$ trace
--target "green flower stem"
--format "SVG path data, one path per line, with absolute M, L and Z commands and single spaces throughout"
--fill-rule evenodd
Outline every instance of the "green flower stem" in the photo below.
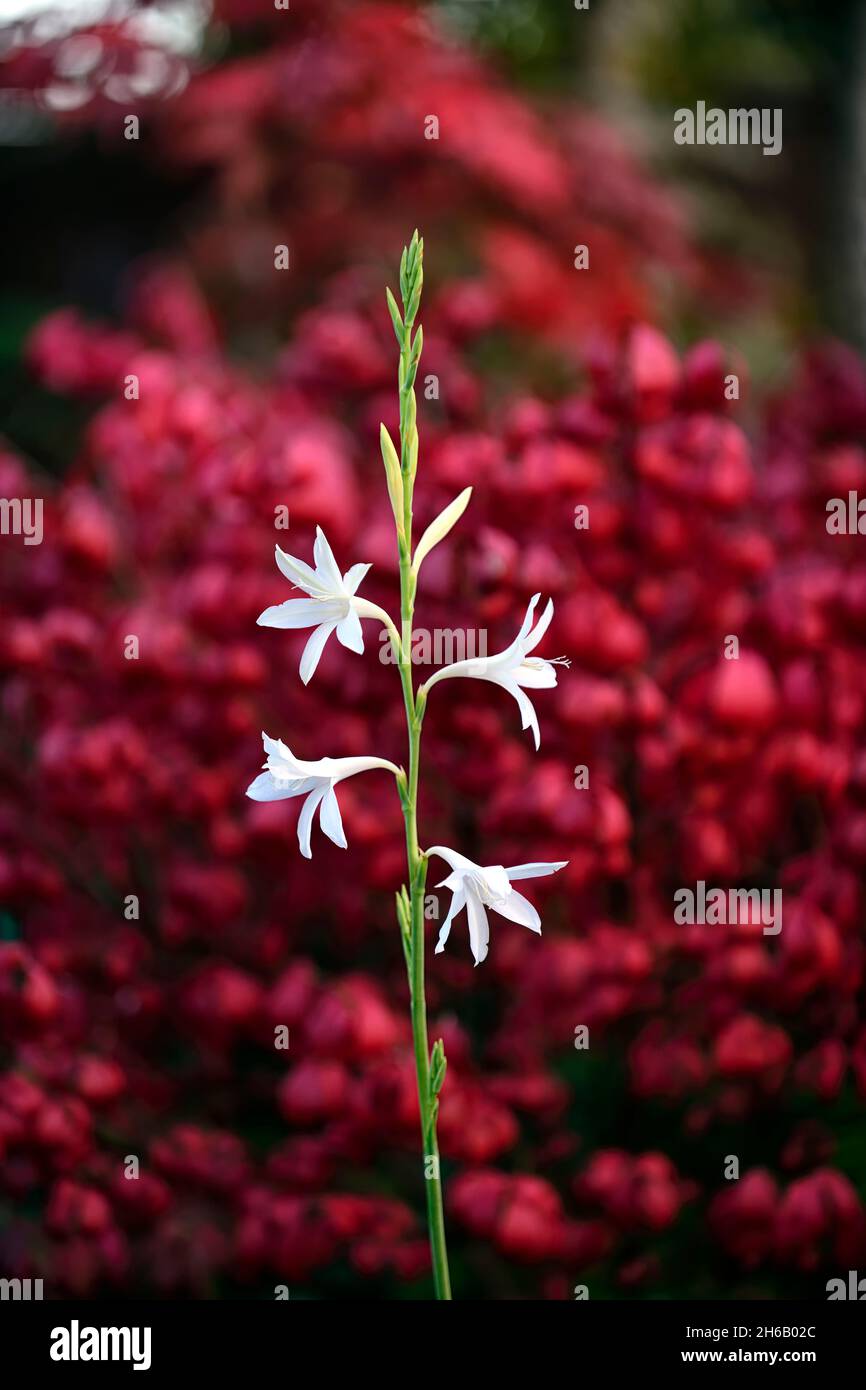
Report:
M 445 1071 L 441 1044 L 437 1044 L 435 1085 L 431 1087 L 431 1062 L 426 1015 L 424 906 L 427 860 L 419 845 L 417 819 L 421 732 L 427 693 L 414 693 L 411 658 L 416 578 L 412 571 L 412 499 L 418 451 L 414 382 L 422 342 L 420 328 L 413 344 L 412 330 L 421 294 L 423 246 L 416 233 L 400 267 L 404 317 L 401 324 L 398 314 L 394 325 L 400 342 L 400 472 L 403 490 L 402 535 L 398 527 L 401 604 L 401 636 L 397 649 L 409 739 L 409 769 L 404 786 L 399 784 L 405 822 L 409 892 L 398 896 L 398 915 L 406 958 L 411 1000 L 411 1014 L 422 1137 L 429 1235 L 436 1299 L 451 1300 L 451 1293 L 444 1224 L 443 1201 L 437 1132 L 438 1092 Z
M 427 1200 L 428 1224 L 436 1299 L 451 1299 L 451 1293 L 444 1224 L 443 1202 L 437 1130 L 438 1098 L 431 1093 L 430 1064 L 425 992 L 424 900 L 427 860 L 419 849 L 417 831 L 417 803 L 421 730 L 423 710 L 410 722 L 408 794 L 404 806 L 410 886 L 410 943 L 407 963 L 411 998 L 411 1015 L 420 1113 Z M 411 691 L 411 672 L 405 678 Z

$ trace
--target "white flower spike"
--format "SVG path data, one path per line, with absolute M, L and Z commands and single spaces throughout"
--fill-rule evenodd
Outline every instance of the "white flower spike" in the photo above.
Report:
M 400 771 L 393 763 L 378 757 L 323 758 L 316 761 L 303 761 L 296 758 L 281 740 L 275 740 L 262 733 L 263 743 L 267 758 L 263 771 L 247 789 L 247 796 L 256 801 L 269 802 L 306 795 L 299 817 L 297 830 L 300 849 L 304 857 L 311 858 L 310 838 L 313 816 L 320 805 L 320 828 L 339 847 L 346 848 L 347 844 L 334 788 L 337 783 L 358 773 L 383 767 L 398 776 Z
M 438 855 L 451 865 L 452 873 L 436 886 L 450 889 L 453 895 L 447 916 L 440 930 L 435 953 L 441 953 L 449 936 L 452 922 L 465 905 L 467 910 L 470 944 L 476 966 L 486 958 L 488 952 L 489 930 L 486 908 L 541 934 L 541 922 L 538 912 L 529 900 L 512 888 L 512 881 L 552 874 L 567 865 L 568 861 L 550 862 L 533 862 L 507 868 L 500 865 L 480 866 L 453 850 L 442 846 L 434 846 L 426 851 L 427 856 Z
M 541 594 L 536 594 L 530 601 L 521 628 L 513 642 L 503 651 L 490 657 L 463 660 L 445 667 L 434 673 L 424 687 L 427 692 L 440 680 L 456 677 L 470 677 L 489 681 L 499 685 L 510 693 L 517 701 L 521 713 L 522 729 L 532 729 L 536 750 L 540 747 L 540 732 L 534 706 L 524 690 L 556 687 L 557 681 L 557 665 L 571 665 L 567 658 L 546 659 L 528 656 L 545 634 L 553 614 L 553 601 L 549 600 L 541 617 L 533 629 L 533 614 Z
M 390 620 L 379 607 L 355 596 L 356 592 L 370 568 L 369 564 L 357 564 L 341 575 L 330 546 L 321 528 L 317 527 L 314 549 L 315 569 L 275 547 L 276 563 L 283 575 L 306 594 L 306 598 L 289 600 L 266 609 L 257 620 L 258 625 L 283 629 L 314 628 L 301 656 L 300 675 L 304 684 L 308 683 L 315 671 L 328 638 L 335 630 L 339 643 L 359 655 L 365 650 L 360 618 L 375 618 L 388 624 Z

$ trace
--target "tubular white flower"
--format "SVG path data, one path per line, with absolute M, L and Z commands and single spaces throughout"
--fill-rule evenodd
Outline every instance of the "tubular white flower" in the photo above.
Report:
M 538 912 L 529 900 L 512 888 L 512 881 L 552 874 L 567 865 L 568 861 L 550 862 L 532 862 L 508 868 L 500 865 L 481 866 L 445 846 L 434 846 L 426 851 L 427 856 L 437 855 L 451 865 L 452 872 L 437 886 L 450 889 L 453 895 L 447 916 L 441 927 L 435 953 L 443 952 L 454 919 L 465 905 L 467 910 L 470 944 L 476 967 L 488 954 L 489 926 L 486 909 L 491 909 L 541 935 L 541 922 Z
M 297 830 L 300 849 L 304 857 L 311 858 L 310 838 L 313 816 L 320 806 L 320 828 L 339 847 L 346 848 L 347 844 L 334 788 L 338 782 L 365 771 L 383 767 L 398 776 L 401 770 L 387 760 L 376 757 L 323 758 L 315 761 L 304 761 L 296 758 L 281 740 L 273 740 L 263 732 L 262 737 L 267 759 L 264 765 L 265 770 L 248 787 L 246 795 L 256 801 L 269 802 L 305 795 L 305 800 L 300 813 Z
M 524 690 L 556 687 L 557 681 L 556 666 L 570 664 L 566 658 L 546 659 L 528 656 L 545 634 L 553 614 L 553 601 L 549 600 L 537 624 L 533 627 L 533 614 L 541 594 L 536 594 L 530 601 L 521 628 L 513 642 L 503 651 L 490 657 L 468 659 L 447 666 L 434 673 L 422 688 L 427 692 L 440 680 L 458 677 L 476 678 L 498 684 L 516 699 L 521 713 L 522 729 L 532 729 L 536 750 L 540 747 L 540 732 L 534 706 Z
M 266 609 L 257 619 L 257 625 L 283 629 L 314 628 L 302 654 L 299 671 L 303 683 L 307 684 L 315 671 L 327 640 L 334 631 L 344 647 L 360 655 L 365 650 L 360 618 L 374 618 L 384 623 L 394 638 L 394 625 L 388 615 L 378 606 L 356 596 L 356 592 L 371 566 L 363 563 L 352 566 L 345 574 L 341 574 L 330 546 L 321 528 L 317 527 L 314 549 L 315 569 L 275 547 L 276 563 L 283 575 L 308 596 L 303 599 L 291 599 Z

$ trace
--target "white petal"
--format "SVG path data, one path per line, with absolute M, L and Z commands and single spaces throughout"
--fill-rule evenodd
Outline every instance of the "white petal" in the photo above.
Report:
M 466 897 L 462 888 L 458 888 L 454 891 L 447 916 L 440 929 L 438 940 L 434 953 L 439 953 L 443 951 L 448 938 L 453 920 L 462 909 L 466 901 Z
M 278 757 L 289 761 L 293 761 L 293 756 L 288 748 L 282 740 L 272 738 L 262 731 L 263 748 L 268 757 Z
M 332 622 L 324 623 L 315 629 L 309 638 L 302 654 L 299 670 L 302 681 L 306 686 L 316 669 L 326 642 L 338 624 Z
M 545 689 L 554 688 L 557 684 L 557 668 L 550 662 L 534 657 L 531 661 L 523 661 L 512 673 L 512 677 L 523 689 Z
M 528 652 L 532 651 L 545 634 L 549 626 L 554 611 L 552 599 L 549 599 L 542 616 L 524 644 L 524 650 Z
M 473 891 L 467 890 L 467 909 L 469 921 L 469 930 L 470 944 L 476 965 L 481 964 L 488 954 L 489 928 L 487 916 L 481 901 Z
M 281 778 L 279 773 L 272 773 L 273 778 L 276 785 L 285 789 L 287 795 L 292 796 L 304 795 L 322 784 L 322 778 L 318 776 L 309 776 L 297 779 L 287 778 Z
M 525 639 L 532 626 L 534 610 L 541 596 L 540 593 L 536 593 L 529 602 L 525 616 L 518 635 L 518 640 Z
M 364 649 L 364 642 L 360 619 L 356 611 L 350 608 L 349 613 L 337 624 L 336 631 L 337 639 L 346 649 L 362 655 Z
M 531 729 L 534 739 L 536 751 L 540 748 L 540 732 L 536 713 L 529 697 L 513 682 L 502 682 L 503 688 L 507 689 L 517 702 L 521 713 L 522 729 Z
M 500 865 L 484 866 L 480 871 L 492 896 L 499 897 L 506 895 L 511 891 L 506 869 Z
M 508 868 L 506 872 L 510 881 L 549 875 L 566 866 L 569 861 L 560 861 L 556 862 L 530 862 Z
M 444 859 L 460 876 L 467 872 L 481 872 L 480 866 L 452 849 L 437 845 L 426 850 L 427 857 L 435 855 Z
M 312 822 L 314 814 L 327 789 L 325 785 L 320 785 L 310 792 L 302 807 L 299 817 L 297 830 L 299 845 L 302 855 L 307 858 L 311 858 L 310 838 Z
M 332 760 L 326 758 L 313 761 L 306 761 L 297 758 L 281 739 L 274 740 L 262 732 L 264 750 L 268 756 L 266 766 L 276 780 L 306 779 L 312 781 L 331 777 L 330 767 Z
M 342 576 L 330 546 L 321 528 L 317 526 L 316 539 L 314 545 L 314 556 L 317 578 L 330 590 L 334 592 L 341 592 L 343 585 Z
M 445 888 L 455 892 L 459 891 L 462 888 L 463 876 L 460 872 L 454 871 L 443 880 L 435 885 L 438 888 Z
M 275 557 L 277 565 L 283 575 L 293 584 L 305 590 L 308 594 L 322 596 L 327 592 L 312 568 L 304 562 L 286 553 L 277 545 L 275 549 Z
M 497 902 L 493 910 L 510 920 L 525 926 L 534 932 L 541 933 L 541 921 L 537 910 L 529 900 L 515 889 Z
M 319 625 L 324 622 L 341 620 L 344 605 L 338 600 L 325 601 L 312 599 L 285 600 L 282 604 L 269 607 L 257 618 L 257 625 L 285 629 L 297 629 Z
M 268 756 L 266 766 L 277 777 L 281 772 L 284 777 L 301 776 L 309 774 L 313 765 L 300 763 L 281 739 L 273 739 L 263 731 L 262 736 L 264 753 Z
M 519 632 L 511 644 L 501 653 L 497 655 L 496 660 L 504 664 L 517 663 L 522 659 L 526 649 L 526 640 L 532 625 L 534 610 L 540 598 L 540 594 L 535 594 L 530 601 Z
M 280 786 L 274 779 L 268 770 L 259 774 L 247 789 L 246 794 L 249 798 L 259 802 L 271 802 L 288 798 L 295 794 L 286 785 Z
M 352 566 L 343 576 L 342 584 L 345 591 L 350 595 L 354 595 L 371 567 L 369 563 L 359 563 Z
M 329 786 L 322 800 L 320 812 L 320 825 L 323 832 L 338 846 L 342 848 L 347 848 L 347 842 L 342 823 L 339 807 L 333 786 Z

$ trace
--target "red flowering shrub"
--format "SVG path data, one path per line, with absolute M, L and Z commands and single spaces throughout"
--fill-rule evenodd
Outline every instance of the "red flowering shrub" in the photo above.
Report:
M 181 259 L 143 268 L 123 326 L 96 326 L 69 308 L 46 317 L 28 342 L 29 368 L 50 391 L 87 402 L 89 417 L 69 474 L 52 484 L 8 447 L 0 457 L 0 494 L 45 497 L 44 544 L 2 543 L 0 868 L 0 1265 L 44 1276 L 51 1291 L 205 1295 L 298 1285 L 327 1297 L 359 1284 L 398 1297 L 427 1278 L 413 1070 L 393 894 L 403 875 L 399 804 L 380 781 L 340 789 L 351 850 L 316 845 L 316 871 L 296 854 L 292 812 L 246 800 L 261 729 L 280 730 L 301 758 L 328 752 L 404 756 L 393 669 L 328 647 L 311 692 L 297 681 L 298 640 L 255 628 L 256 614 L 280 596 L 270 559 L 275 517 L 287 506 L 296 554 L 322 524 L 339 554 L 373 562 L 365 593 L 390 607 L 397 578 L 376 445 L 380 417 L 392 428 L 392 352 L 379 268 L 416 219 L 427 236 L 425 358 L 441 389 L 424 410 L 420 526 L 471 481 L 472 523 L 429 557 L 419 625 L 452 630 L 479 621 L 496 651 L 531 592 L 555 596 L 557 644 L 574 663 L 542 712 L 543 750 L 536 761 L 506 702 L 458 688 L 428 710 L 423 834 L 480 858 L 569 860 L 556 881 L 538 883 L 544 937 L 502 927 L 482 972 L 458 948 L 429 962 L 431 1027 L 450 1059 L 439 1119 L 457 1293 L 569 1297 L 578 1276 L 596 1292 L 678 1287 L 687 1261 L 690 1286 L 724 1298 L 766 1284 L 788 1294 L 866 1258 L 866 1238 L 850 1137 L 866 1087 L 862 857 L 866 836 L 866 568 L 855 542 L 825 532 L 825 500 L 866 486 L 866 374 L 854 357 L 831 347 L 805 360 L 800 381 L 747 433 L 723 383 L 743 367 L 715 342 L 679 354 L 646 314 L 643 269 L 661 249 L 690 291 L 700 272 L 664 196 L 613 150 L 596 181 L 598 126 L 553 115 L 548 127 L 469 59 L 390 6 L 352 6 L 323 19 L 298 3 L 304 41 L 213 68 L 152 118 L 171 158 L 216 170 L 217 203 L 195 239 L 207 299 Z M 784 929 L 675 924 L 672 894 L 695 880 L 782 888 Z M 507 339 L 559 350 L 562 380 L 541 399 L 525 388 L 499 403 L 485 354 Z M 264 315 L 288 325 L 270 368 L 240 367 L 224 334 Z M 273 271 L 272 249 L 288 211 L 304 284 Z M 419 158 L 426 112 L 440 114 L 441 160 Z M 593 244 L 593 275 L 571 269 L 574 240 Z M 326 171 L 347 170 L 339 216 Z M 291 139 L 297 160 L 265 157 Z

